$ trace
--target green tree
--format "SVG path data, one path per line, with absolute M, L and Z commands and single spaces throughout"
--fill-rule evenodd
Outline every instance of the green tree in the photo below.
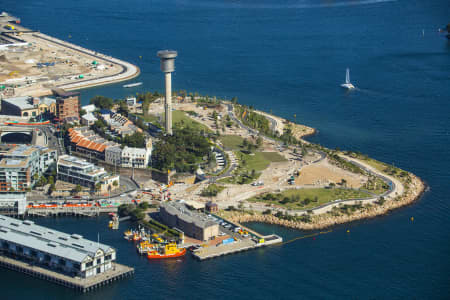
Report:
M 258 136 L 257 140 L 256 138 L 256 144 L 259 149 L 261 147 L 263 143 L 263 138 L 262 140 L 261 136 Z
M 76 193 L 80 193 L 82 190 L 82 189 L 81 185 L 77 184 L 74 189 L 75 194 Z
M 92 98 L 91 97 L 90 103 L 95 105 L 97 107 L 103 109 L 111 109 L 114 103 L 114 101 L 110 98 L 102 96 L 96 96 Z
M 102 184 L 99 182 L 100 183 L 96 183 L 95 186 L 95 191 L 98 192 L 102 189 L 101 188 Z

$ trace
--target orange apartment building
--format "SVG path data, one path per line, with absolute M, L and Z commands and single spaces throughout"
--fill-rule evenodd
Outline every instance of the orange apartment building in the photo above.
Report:
M 80 103 L 79 99 L 80 93 L 78 92 L 70 92 L 59 88 L 52 89 L 52 91 L 56 98 L 56 115 L 59 120 L 62 121 L 67 118 L 72 117 L 79 119 Z

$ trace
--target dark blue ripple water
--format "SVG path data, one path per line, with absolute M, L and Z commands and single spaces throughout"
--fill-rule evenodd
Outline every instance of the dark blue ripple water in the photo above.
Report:
M 332 233 L 283 245 L 235 255 L 200 263 L 188 257 L 180 261 L 150 262 L 137 256 L 133 247 L 125 242 L 119 233 L 106 230 L 107 219 L 37 219 L 39 223 L 70 232 L 78 232 L 95 240 L 99 231 L 101 240 L 119 249 L 119 261 L 135 267 L 136 273 L 133 279 L 120 282 L 86 295 L 80 295 L 51 284 L 4 270 L 0 274 L 3 299 L 152 299 L 269 298 L 365 299 L 404 298 L 423 299 L 448 298 L 450 282 L 450 228 L 448 187 L 450 182 L 450 43 L 436 31 L 450 21 L 450 3 L 446 0 L 423 1 L 415 0 L 384 1 L 330 0 L 229 0 L 127 0 L 90 0 L 68 1 L 46 0 L 2 1 L 2 9 L 21 17 L 24 25 L 63 39 L 69 39 L 73 42 L 137 64 L 143 72 L 137 80 L 145 84 L 132 92 L 119 84 L 82 90 L 84 104 L 97 93 L 119 99 L 135 91 L 162 90 L 163 84 L 156 51 L 165 48 L 178 49 L 177 70 L 173 78 L 174 88 L 231 98 L 237 96 L 240 102 L 289 118 L 296 114 L 298 121 L 317 128 L 320 133 L 309 140 L 331 147 L 356 150 L 413 172 L 425 180 L 432 189 L 417 202 L 385 216 L 336 227 Z M 304 232 L 260 224 L 251 224 L 256 229 L 266 233 L 277 232 L 287 239 L 305 234 Z M 360 90 L 347 94 L 338 87 L 344 79 L 346 67 L 350 67 L 352 80 Z

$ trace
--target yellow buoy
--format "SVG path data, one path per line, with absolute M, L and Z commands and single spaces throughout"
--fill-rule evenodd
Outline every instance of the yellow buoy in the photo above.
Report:
M 347 230 L 347 233 L 350 233 L 350 230 Z
M 142 59 L 142 56 L 139 56 L 140 59 Z
M 413 222 L 414 221 L 414 217 L 412 217 L 409 219 Z

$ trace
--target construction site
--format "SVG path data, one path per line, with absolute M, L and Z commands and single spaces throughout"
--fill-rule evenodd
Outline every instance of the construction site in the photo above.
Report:
M 0 16 L 0 96 L 4 97 L 21 96 L 27 95 L 36 97 L 51 94 L 51 88 L 58 87 L 70 90 L 131 79 L 139 75 L 139 68 L 131 64 L 91 50 L 51 37 L 40 32 L 23 27 L 20 20 L 3 12 Z M 67 39 L 70 40 L 70 34 Z

